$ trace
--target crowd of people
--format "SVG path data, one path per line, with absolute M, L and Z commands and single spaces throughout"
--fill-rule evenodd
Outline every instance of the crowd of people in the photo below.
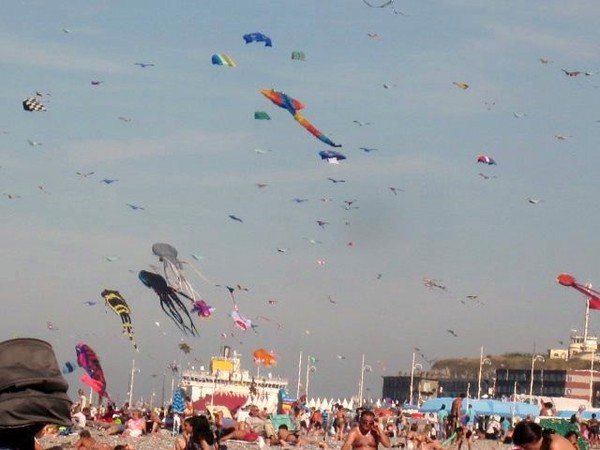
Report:
M 69 445 L 77 450 L 134 450 L 129 439 L 136 439 L 142 436 L 173 436 L 173 450 L 226 450 L 228 443 L 233 440 L 256 444 L 262 450 L 268 446 L 292 447 L 312 446 L 326 450 L 332 447 L 342 450 L 377 450 L 379 446 L 387 448 L 397 447 L 409 450 L 439 450 L 450 447 L 454 450 L 470 450 L 475 441 L 492 440 L 516 446 L 523 450 L 580 450 L 580 444 L 598 444 L 598 429 L 600 424 L 594 413 L 589 421 L 583 420 L 582 408 L 571 417 L 570 430 L 563 436 L 545 431 L 531 416 L 517 422 L 513 418 L 478 415 L 469 404 L 464 411 L 465 393 L 453 400 L 447 412 L 445 404 L 436 412 L 421 418 L 399 408 L 382 408 L 374 410 L 361 407 L 352 412 L 337 404 L 330 410 L 311 409 L 303 402 L 294 404 L 287 415 L 273 415 L 253 404 L 238 409 L 232 418 L 228 409 L 196 411 L 190 398 L 186 398 L 181 413 L 172 409 L 132 408 L 127 402 L 119 409 L 111 402 L 101 406 L 91 405 L 81 389 L 78 394 L 78 401 L 69 409 L 70 401 L 66 395 L 67 384 L 63 381 L 56 367 L 51 371 L 57 391 L 48 391 L 48 368 L 57 365 L 51 348 L 41 341 L 18 340 L 12 344 L 19 346 L 32 346 L 46 351 L 46 359 L 54 364 L 37 366 L 39 383 L 34 385 L 39 395 L 26 401 L 23 392 L 14 389 L 3 393 L 18 407 L 18 415 L 5 411 L 0 422 L 0 450 L 44 450 L 40 438 L 51 435 L 76 436 L 77 440 Z M 539 414 L 541 418 L 554 414 L 552 403 L 544 403 Z M 128 438 L 115 445 L 108 445 L 103 437 L 116 435 Z

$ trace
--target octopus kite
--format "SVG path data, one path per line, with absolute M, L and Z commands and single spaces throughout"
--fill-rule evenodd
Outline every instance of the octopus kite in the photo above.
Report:
M 143 284 L 149 288 L 153 289 L 160 299 L 160 304 L 162 309 L 176 324 L 185 334 L 189 333 L 194 336 L 199 334 L 185 306 L 177 294 L 182 295 L 193 302 L 193 300 L 185 294 L 176 290 L 168 285 L 167 281 L 159 274 L 141 270 L 137 276 Z

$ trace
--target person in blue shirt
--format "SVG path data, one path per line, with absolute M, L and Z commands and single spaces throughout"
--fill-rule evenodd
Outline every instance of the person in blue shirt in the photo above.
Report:
M 444 404 L 443 403 L 437 413 L 438 417 L 438 422 L 440 437 L 439 435 L 439 440 L 445 440 L 447 436 L 447 426 L 448 412 L 446 409 L 446 405 Z

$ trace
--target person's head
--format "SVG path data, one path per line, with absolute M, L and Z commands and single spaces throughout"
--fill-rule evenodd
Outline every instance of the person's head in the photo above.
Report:
M 553 407 L 553 403 L 551 402 L 546 402 L 545 404 L 544 402 L 544 407 L 548 409 L 552 409 Z
M 83 389 L 79 389 L 78 391 L 78 395 L 80 396 L 85 395 Z
M 375 416 L 373 412 L 369 410 L 365 410 L 361 412 L 359 423 L 359 427 L 362 432 L 366 432 L 370 430 L 376 426 L 375 423 Z
M 542 427 L 533 421 L 523 420 L 516 424 L 513 433 L 513 443 L 525 450 L 540 450 L 543 436 L 542 431 Z
M 260 411 L 258 407 L 259 406 L 253 405 L 250 406 L 249 415 L 252 416 L 258 416 Z
M 80 430 L 79 437 L 82 438 L 91 438 L 91 434 L 90 431 L 86 430 L 82 430 L 81 432 Z
M 574 446 L 576 446 L 578 438 L 578 435 L 576 431 L 570 430 L 572 431 L 568 431 L 565 435 L 565 438 Z
M 444 404 L 442 404 L 440 408 L 441 410 L 445 410 L 446 409 L 446 405 Z
M 592 419 L 596 419 L 597 415 L 596 417 L 596 413 L 592 413 L 591 416 Z
M 464 399 L 465 397 L 466 399 L 466 393 L 461 393 L 459 396 L 459 397 Z
M 186 417 L 188 418 L 184 419 L 182 427 L 184 432 L 188 434 L 191 434 L 193 429 L 193 421 L 194 417 Z
M 140 419 L 142 416 L 142 414 L 140 410 L 138 409 L 134 409 L 131 413 L 131 417 L 134 419 Z
M 278 428 L 278 430 L 288 430 L 288 426 L 285 424 L 281 424 Z

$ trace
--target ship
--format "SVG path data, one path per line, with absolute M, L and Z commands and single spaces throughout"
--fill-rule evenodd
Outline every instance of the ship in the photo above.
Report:
M 228 346 L 223 346 L 220 355 L 211 357 L 209 370 L 204 370 L 203 366 L 198 370 L 182 370 L 181 375 L 181 386 L 185 393 L 194 403 L 199 402 L 212 405 L 218 405 L 228 400 L 229 404 L 239 403 L 243 404 L 252 403 L 271 410 L 277 409 L 280 396 L 287 391 L 288 379 L 277 377 L 270 373 L 261 373 L 258 365 L 255 375 L 251 374 L 249 370 L 242 369 L 240 355 Z

